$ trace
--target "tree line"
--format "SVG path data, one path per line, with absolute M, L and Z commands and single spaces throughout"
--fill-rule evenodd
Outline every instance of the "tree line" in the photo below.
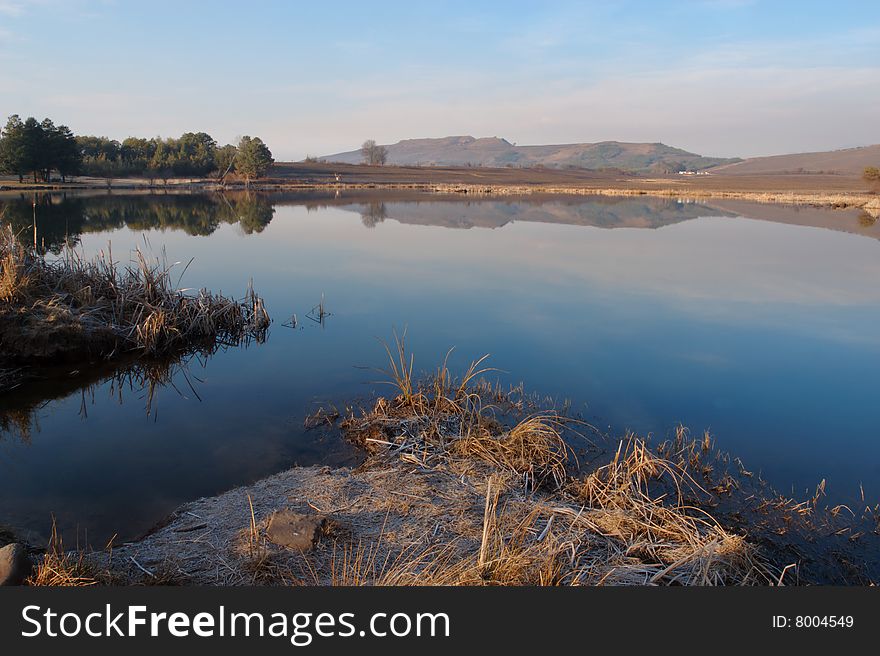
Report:
M 24 120 L 13 114 L 0 134 L 0 173 L 18 175 L 20 183 L 28 175 L 36 182 L 49 182 L 54 171 L 64 180 L 75 175 L 106 177 L 143 176 L 151 181 L 179 176 L 202 177 L 214 175 L 222 181 L 231 175 L 240 176 L 246 183 L 264 176 L 274 162 L 271 151 L 259 137 L 243 136 L 236 145 L 229 144 L 221 146 L 206 132 L 187 132 L 177 138 L 147 138 L 129 137 L 120 142 L 101 136 L 75 136 L 67 126 L 54 124 L 49 118 L 39 122 L 33 117 Z
M 39 123 L 33 116 L 23 122 L 18 115 L 10 116 L 5 127 L 0 135 L 0 171 L 18 175 L 21 182 L 25 175 L 33 175 L 33 181 L 48 181 L 52 170 L 56 170 L 63 179 L 78 172 L 82 162 L 82 158 L 76 138 L 68 127 L 63 125 L 56 125 L 48 118 Z

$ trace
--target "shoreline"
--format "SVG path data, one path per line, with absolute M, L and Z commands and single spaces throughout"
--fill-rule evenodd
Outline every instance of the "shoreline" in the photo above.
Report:
M 767 191 L 747 191 L 731 189 L 710 189 L 687 186 L 634 188 L 630 186 L 580 186 L 533 184 L 485 184 L 463 183 L 395 182 L 289 182 L 267 181 L 246 186 L 242 184 L 220 184 L 208 181 L 176 183 L 165 185 L 114 184 L 110 185 L 73 183 L 48 185 L 0 186 L 0 198 L 8 194 L 86 191 L 167 193 L 172 192 L 192 193 L 316 191 L 331 193 L 368 190 L 410 191 L 444 195 L 469 195 L 488 198 L 497 197 L 540 195 L 557 196 L 648 197 L 678 198 L 686 200 L 705 199 L 740 200 L 759 203 L 834 209 L 862 209 L 880 215 L 880 195 L 866 191 L 830 191 L 814 192 L 791 190 Z

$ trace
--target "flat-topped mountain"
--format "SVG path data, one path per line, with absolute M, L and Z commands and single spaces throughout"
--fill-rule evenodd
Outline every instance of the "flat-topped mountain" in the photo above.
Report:
M 613 141 L 573 144 L 519 146 L 499 137 L 475 138 L 471 136 L 452 136 L 452 137 L 404 140 L 385 146 L 388 154 L 387 164 L 411 166 L 536 167 L 561 168 L 612 169 L 644 173 L 668 173 L 683 170 L 695 171 L 739 161 L 738 159 L 706 157 L 660 143 L 630 143 Z M 321 157 L 326 161 L 355 164 L 363 161 L 360 149 Z

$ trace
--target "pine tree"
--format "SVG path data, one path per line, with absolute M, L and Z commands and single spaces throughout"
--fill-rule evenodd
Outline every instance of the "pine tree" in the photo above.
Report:
M 259 137 L 243 136 L 239 142 L 238 151 L 235 162 L 235 170 L 244 177 L 248 187 L 250 180 L 263 177 L 274 162 L 271 151 Z

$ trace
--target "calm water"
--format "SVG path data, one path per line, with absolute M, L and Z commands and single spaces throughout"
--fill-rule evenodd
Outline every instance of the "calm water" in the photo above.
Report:
M 148 393 L 135 384 L 122 390 L 102 372 L 26 387 L 0 399 L 0 521 L 45 537 L 54 513 L 61 527 L 98 545 L 115 533 L 127 539 L 147 529 L 181 502 L 244 484 L 297 463 L 338 462 L 352 455 L 333 439 L 302 430 L 303 417 L 324 402 L 343 403 L 384 391 L 371 368 L 383 366 L 383 351 L 375 338 L 389 338 L 393 327 L 407 326 L 417 368 L 431 369 L 452 345 L 456 368 L 487 351 L 505 383 L 525 382 L 526 389 L 573 401 L 575 409 L 616 433 L 630 429 L 664 438 L 679 421 L 697 433 L 709 428 L 720 447 L 733 453 L 781 490 L 801 494 L 826 477 L 829 491 L 842 501 L 857 496 L 861 482 L 869 499 L 880 498 L 880 229 L 855 213 L 789 209 L 733 203 L 708 205 L 660 199 L 538 199 L 466 202 L 461 199 L 377 195 L 233 197 L 99 195 L 91 198 L 40 198 L 37 210 L 40 235 L 55 250 L 66 235 L 78 239 L 87 256 L 111 245 L 115 259 L 126 261 L 132 249 L 145 243 L 172 261 L 193 259 L 182 284 L 241 296 L 252 277 L 275 320 L 266 344 L 222 352 L 174 371 L 171 384 L 156 390 L 148 413 Z M 30 227 L 32 207 L 30 199 L 6 201 L 5 221 Z M 305 317 L 324 294 L 329 315 L 323 327 Z M 35 421 L 22 433 L 23 418 L 32 409 Z M 296 312 L 297 330 L 281 325 Z

